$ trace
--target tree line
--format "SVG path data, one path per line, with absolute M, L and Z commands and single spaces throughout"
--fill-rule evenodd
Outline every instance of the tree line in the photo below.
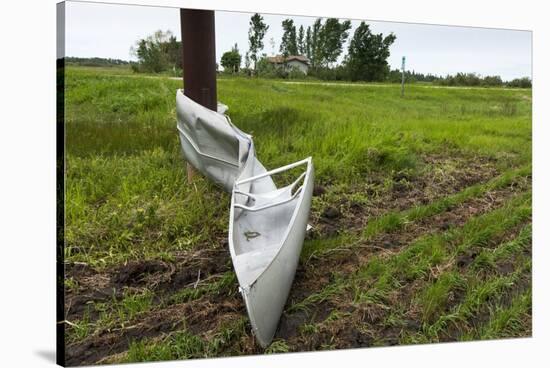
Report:
M 292 18 L 282 20 L 283 33 L 280 44 L 279 51 L 284 59 L 291 55 L 303 55 L 310 61 L 308 75 L 322 79 L 338 79 L 356 81 L 382 81 L 386 79 L 390 71 L 387 59 L 390 55 L 389 48 L 397 37 L 392 33 L 386 36 L 372 33 L 368 24 L 362 22 L 354 32 L 349 45 L 347 54 L 340 65 L 336 64 L 344 50 L 344 46 L 350 35 L 351 24 L 349 20 L 341 21 L 335 18 L 329 18 L 323 21 L 320 17 L 316 19 L 312 26 L 305 28 L 301 24 L 298 30 Z M 268 77 L 301 77 L 301 72 L 277 67 L 268 61 L 266 54 L 258 55 L 263 48 L 263 40 L 269 27 L 264 21 L 262 16 L 257 13 L 250 18 L 248 35 L 249 49 L 245 55 L 244 74 Z M 232 73 L 239 72 L 241 59 L 237 44 L 231 50 L 225 53 L 222 57 L 221 63 L 225 71 Z
M 395 34 L 373 33 L 369 25 L 362 21 L 351 35 L 351 24 L 349 20 L 341 21 L 335 18 L 322 19 L 318 17 L 314 23 L 306 28 L 302 24 L 297 28 L 293 19 L 287 18 L 282 21 L 283 34 L 280 41 L 279 51 L 283 59 L 291 55 L 304 55 L 309 61 L 308 78 L 340 81 L 401 82 L 401 70 L 391 70 L 387 61 L 390 55 L 390 48 L 397 38 Z M 302 72 L 296 69 L 279 67 L 270 61 L 266 53 L 262 53 L 265 37 L 269 28 L 260 14 L 256 13 L 250 17 L 248 35 L 248 49 L 243 56 L 236 42 L 229 51 L 223 53 L 220 62 L 224 73 L 269 78 L 305 78 Z M 139 61 L 131 65 L 135 72 L 170 72 L 181 76 L 182 64 L 182 45 L 170 31 L 157 31 L 152 35 L 137 41 L 131 52 Z M 445 77 L 406 71 L 405 78 L 407 83 L 426 82 L 448 86 L 502 86 L 531 88 L 530 78 L 520 78 L 504 83 L 499 76 L 490 76 L 482 77 L 474 73 L 459 73 Z M 349 37 L 348 50 L 343 49 Z M 275 42 L 271 38 L 270 43 L 274 49 Z
M 129 65 L 130 63 L 129 61 L 118 59 L 109 58 L 91 57 L 84 58 L 82 57 L 65 57 L 64 60 L 69 65 L 89 66 L 98 67 L 108 67 L 124 65 Z
M 350 34 L 351 24 L 349 20 L 343 21 L 333 18 L 324 20 L 317 18 L 312 26 L 297 28 L 292 19 L 282 20 L 283 34 L 280 44 L 279 51 L 284 58 L 293 55 L 303 55 L 309 59 L 309 76 L 325 79 L 340 79 L 370 81 L 384 81 L 390 72 L 387 61 L 390 46 L 395 40 L 395 35 L 391 34 L 387 36 L 372 33 L 368 24 L 362 22 L 354 33 L 342 65 L 336 65 L 338 59 L 343 53 L 345 44 Z M 222 55 L 220 62 L 225 72 L 233 74 L 240 73 L 251 76 L 278 77 L 282 78 L 291 77 L 296 71 L 279 68 L 268 62 L 267 54 L 261 52 L 264 48 L 264 38 L 269 28 L 261 15 L 256 13 L 250 18 L 248 37 L 248 50 L 243 57 L 236 44 Z M 159 31 L 139 41 L 130 49 L 139 62 L 132 64 L 132 69 L 137 72 L 148 72 L 157 73 L 167 71 L 172 71 L 177 74 L 182 67 L 182 45 L 170 31 Z M 244 67 L 241 66 L 244 58 Z
M 411 83 L 424 82 L 444 86 L 457 86 L 480 87 L 501 87 L 524 88 L 532 88 L 532 83 L 529 77 L 518 78 L 508 81 L 503 81 L 500 76 L 486 76 L 484 77 L 475 73 L 457 73 L 453 75 L 440 76 L 429 74 L 418 73 L 414 71 L 405 71 L 405 83 Z M 391 83 L 401 83 L 402 74 L 401 70 L 395 69 L 390 71 L 387 81 Z

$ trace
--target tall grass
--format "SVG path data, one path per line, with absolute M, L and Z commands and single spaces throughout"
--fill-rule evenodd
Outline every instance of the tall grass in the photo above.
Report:
M 192 186 L 186 185 L 184 166 L 175 125 L 175 90 L 181 87 L 182 81 L 163 77 L 136 76 L 116 70 L 70 67 L 66 71 L 67 227 L 66 259 L 84 261 L 100 266 L 133 258 L 169 256 L 170 252 L 213 242 L 212 234 L 223 233 L 226 226 L 228 197 L 200 178 Z M 232 121 L 245 131 L 254 134 L 259 156 L 269 169 L 313 155 L 317 182 L 346 185 L 364 180 L 374 175 L 390 180 L 398 173 L 404 171 L 411 175 L 420 170 L 421 155 L 432 152 L 459 153 L 463 155 L 482 155 L 494 157 L 503 169 L 530 162 L 531 126 L 530 91 L 438 89 L 411 86 L 406 98 L 399 98 L 399 87 L 289 84 L 269 80 L 232 78 L 218 80 L 219 100 L 229 105 Z
M 235 125 L 254 135 L 259 157 L 269 169 L 313 155 L 317 183 L 327 188 L 327 195 L 314 199 L 312 212 L 318 214 L 327 203 L 347 193 L 368 206 L 368 193 L 353 191 L 369 180 L 384 184 L 375 190 L 390 191 L 397 177 L 414 178 L 431 169 L 424 160 L 427 155 L 491 158 L 501 175 L 431 202 L 370 218 L 365 227 L 350 231 L 341 228 L 340 235 L 306 241 L 301 262 L 317 257 L 331 257 L 335 248 L 349 248 L 367 243 L 376 236 L 406 230 L 409 224 L 421 222 L 494 190 L 510 186 L 518 179 L 528 177 L 531 171 L 531 90 L 430 88 L 420 85 L 409 85 L 405 98 L 400 98 L 400 86 L 373 84 L 289 84 L 277 80 L 234 78 L 218 79 L 218 99 L 231 107 L 228 113 Z M 175 94 L 182 81 L 164 76 L 135 75 L 122 68 L 66 68 L 66 262 L 85 262 L 100 271 L 130 260 L 157 259 L 173 260 L 181 251 L 226 246 L 229 196 L 200 175 L 189 185 L 176 129 Z M 530 333 L 530 291 L 522 290 L 505 304 L 498 295 L 510 292 L 530 270 L 530 257 L 524 253 L 531 241 L 530 214 L 531 194 L 519 192 L 499 208 L 468 220 L 464 225 L 420 236 L 394 254 L 373 256 L 348 274 L 341 275 L 335 269 L 326 288 L 312 291 L 288 307 L 285 312 L 308 312 L 324 302 L 336 302 L 348 307 L 375 306 L 389 311 L 380 324 L 401 329 L 412 312 L 422 324 L 419 332 L 401 336 L 401 343 L 437 341 L 448 334 L 451 326 L 459 326 L 458 339 L 502 337 Z M 145 314 L 210 295 L 222 296 L 236 293 L 236 276 L 230 270 L 205 283 L 165 295 L 156 295 L 154 291 L 127 289 L 119 299 L 91 303 L 78 322 L 74 320 L 68 336 L 71 343 L 140 321 Z M 251 337 L 245 316 L 209 332 L 207 338 L 184 329 L 146 340 L 131 341 L 128 351 L 114 361 L 142 361 L 206 357 L 241 353 L 241 343 Z M 336 310 L 322 323 L 305 323 L 298 328 L 301 334 L 316 334 L 325 324 L 338 323 L 352 312 Z M 478 248 L 478 255 L 465 272 L 453 263 L 458 257 Z M 292 341 L 278 339 L 265 351 L 275 353 L 295 350 Z M 396 302 L 396 293 L 414 286 L 417 293 Z M 469 320 L 483 311 L 486 322 L 472 327 Z M 498 273 L 505 262 L 513 262 L 512 272 L 505 275 Z M 524 226 L 514 239 L 500 239 L 517 227 Z M 457 293 L 464 297 L 451 309 L 449 297 Z M 79 280 L 68 279 L 65 286 L 77 292 Z M 363 325 L 350 328 L 368 330 L 370 326 Z

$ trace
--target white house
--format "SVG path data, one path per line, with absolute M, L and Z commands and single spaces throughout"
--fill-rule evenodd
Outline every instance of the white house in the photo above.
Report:
M 309 66 L 309 59 L 302 55 L 290 55 L 285 58 L 281 55 L 277 55 L 275 56 L 267 58 L 267 61 L 276 66 L 283 66 L 287 69 L 295 68 L 307 75 Z

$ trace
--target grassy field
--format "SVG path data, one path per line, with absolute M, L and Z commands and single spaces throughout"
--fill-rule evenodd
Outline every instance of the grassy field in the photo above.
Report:
M 226 244 L 230 196 L 200 176 L 188 185 L 175 124 L 175 92 L 182 82 L 162 76 L 135 75 L 122 68 L 66 68 L 66 309 L 67 361 L 69 365 L 176 359 L 530 336 L 531 318 L 531 90 L 438 88 L 407 86 L 405 98 L 399 98 L 400 86 L 291 84 L 271 80 L 219 79 L 218 99 L 229 106 L 231 120 L 244 131 L 253 133 L 258 156 L 269 170 L 312 155 L 317 173 L 310 222 L 314 227 L 305 242 L 297 274 L 274 341 L 265 351 L 254 342 Z

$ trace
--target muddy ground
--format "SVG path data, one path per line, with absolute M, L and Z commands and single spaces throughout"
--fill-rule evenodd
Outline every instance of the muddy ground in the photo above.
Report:
M 154 292 L 153 307 L 126 326 L 101 330 L 79 341 L 71 341 L 66 348 L 67 365 L 78 365 L 108 362 L 109 358 L 126 351 L 132 341 L 147 338 L 160 338 L 183 328 L 206 339 L 226 324 L 246 316 L 246 311 L 235 280 L 215 293 L 207 293 L 187 302 L 171 302 L 171 296 L 186 289 L 203 287 L 215 282 L 232 271 L 226 237 L 219 237 L 214 243 L 183 252 L 174 253 L 174 261 L 151 260 L 129 262 L 106 270 L 97 270 L 84 264 L 66 264 L 66 277 L 72 278 L 79 287 L 66 288 L 65 308 L 67 321 L 77 321 L 82 319 L 86 310 L 91 321 L 99 319 L 99 313 L 92 308 L 92 304 L 120 300 L 127 291 L 148 290 Z M 312 209 L 311 220 L 314 230 L 308 237 L 324 239 L 346 232 L 359 232 L 371 219 L 386 213 L 428 203 L 460 191 L 472 185 L 485 182 L 499 174 L 495 161 L 477 158 L 451 158 L 439 156 L 425 157 L 425 163 L 435 168 L 431 173 L 449 165 L 449 159 L 457 169 L 440 175 L 427 174 L 412 178 L 395 178 L 391 190 L 379 190 L 381 183 L 374 182 L 353 186 L 337 200 Z M 432 217 L 408 225 L 394 232 L 381 234 L 350 249 L 336 249 L 324 257 L 312 257 L 300 263 L 286 306 L 296 303 L 326 287 L 337 277 L 345 277 L 352 274 L 373 255 L 391 255 L 399 252 L 420 236 L 443 231 L 463 224 L 472 217 L 491 211 L 530 186 L 530 178 L 518 178 L 510 186 L 488 192 Z M 413 332 L 421 328 L 416 310 L 412 311 L 406 326 L 390 328 L 380 323 L 389 311 L 370 307 L 365 310 L 350 305 L 350 296 L 343 294 L 338 304 L 332 300 L 317 303 L 308 310 L 284 311 L 275 339 L 283 339 L 293 351 L 372 346 L 374 339 L 384 345 L 395 345 L 404 328 Z M 263 353 L 263 351 L 249 334 L 232 343 L 220 355 Z M 322 326 L 317 333 L 305 336 L 298 331 L 304 323 L 322 322 L 335 310 L 345 313 L 347 317 Z M 414 296 L 414 286 L 395 291 L 395 297 L 399 303 L 405 303 Z M 475 250 L 456 259 L 460 268 L 466 268 L 476 256 Z M 315 189 L 316 198 L 326 198 L 332 189 L 330 185 L 321 183 Z M 356 330 L 353 326 L 358 321 L 368 321 L 371 328 L 368 332 Z M 368 204 L 351 199 L 353 193 L 361 193 L 370 199 Z M 529 274 L 513 292 L 518 293 L 529 286 Z M 511 272 L 510 268 L 502 264 L 502 273 Z M 505 236 L 513 236 L 518 230 L 514 229 Z M 457 336 L 447 336 L 451 342 Z

